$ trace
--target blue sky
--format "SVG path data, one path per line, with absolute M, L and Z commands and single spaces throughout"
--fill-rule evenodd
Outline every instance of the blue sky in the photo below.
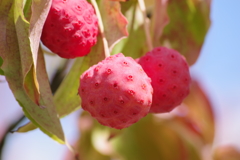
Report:
M 211 17 L 212 23 L 210 29 L 208 33 L 200 56 L 196 64 L 192 66 L 191 71 L 192 75 L 200 79 L 203 86 L 206 91 L 211 99 L 217 114 L 217 118 L 219 122 L 217 125 L 216 144 L 224 144 L 231 143 L 236 145 L 240 147 L 240 139 L 238 138 L 240 134 L 240 125 L 236 122 L 240 121 L 239 115 L 240 111 L 240 22 L 239 18 L 240 14 L 240 0 L 213 0 L 211 13 Z
M 223 0 L 214 0 L 212 6 L 212 10 L 211 16 L 212 22 L 211 27 L 209 31 L 200 57 L 197 62 L 193 67 L 193 71 L 202 76 L 208 80 L 212 82 L 214 81 L 221 89 L 225 89 L 228 92 L 232 92 L 233 88 L 240 87 L 240 85 L 236 86 L 230 84 L 235 84 L 237 84 L 240 80 L 240 76 L 239 72 L 240 68 L 239 62 L 240 56 L 239 51 L 240 53 L 240 30 L 239 32 L 240 24 L 239 18 L 240 12 L 240 1 L 236 0 L 231 0 L 227 1 Z
M 240 0 L 213 0 L 211 14 L 212 24 L 208 33 L 200 56 L 196 64 L 191 67 L 191 73 L 193 77 L 197 77 L 213 103 L 217 116 L 218 123 L 217 124 L 217 129 L 215 143 L 217 145 L 230 143 L 240 147 L 240 141 L 239 137 L 240 133 L 240 115 L 240 46 Z M 6 146 L 6 151 L 2 160 L 15 160 L 16 156 L 20 160 L 61 160 L 67 148 L 58 144 L 39 131 L 35 131 L 24 134 L 12 134 Z M 77 134 L 77 127 L 75 123 L 77 119 L 78 114 L 76 113 L 61 120 L 67 137 L 72 143 L 74 140 L 73 136 Z M 11 94 L 7 89 L 6 84 L 0 84 L 0 101 L 5 103 L 3 105 L 16 108 L 16 112 L 20 112 L 21 110 L 15 100 L 10 101 L 9 99 L 13 98 Z M 7 97 L 9 101 L 5 101 Z M 14 154 L 11 153 L 14 149 Z

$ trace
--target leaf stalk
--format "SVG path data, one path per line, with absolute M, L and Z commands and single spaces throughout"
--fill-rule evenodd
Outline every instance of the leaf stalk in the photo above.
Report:
M 146 9 L 145 5 L 144 0 L 138 0 L 140 10 L 141 10 L 143 16 L 144 22 L 144 28 L 147 41 L 147 44 L 149 51 L 152 50 L 153 50 L 153 45 L 150 32 L 149 29 L 149 20 L 146 15 L 147 15 L 146 13 Z
M 104 48 L 105 58 L 110 56 L 110 51 L 108 45 L 108 43 L 106 37 L 104 33 L 104 27 L 100 12 L 98 8 L 98 6 L 96 2 L 96 0 L 91 0 L 92 5 L 94 6 L 95 10 L 98 20 L 98 24 L 100 31 L 100 33 L 102 37 Z

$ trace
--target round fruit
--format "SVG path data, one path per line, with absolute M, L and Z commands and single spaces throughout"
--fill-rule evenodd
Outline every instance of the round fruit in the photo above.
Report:
M 150 111 L 152 113 L 162 113 L 169 112 L 175 108 L 176 106 L 180 105 L 184 98 L 189 94 L 189 90 L 191 81 L 191 79 L 189 71 L 189 67 L 184 57 L 180 53 L 175 50 L 164 47 L 158 47 L 147 53 L 144 56 L 136 60 L 142 67 L 147 74 L 152 80 L 152 85 L 154 93 L 153 94 L 153 100 L 152 105 Z
M 96 44 L 98 31 L 98 21 L 94 9 L 91 4 L 90 4 L 85 0 L 53 0 L 49 13 L 43 28 L 41 39 L 44 45 L 50 49 L 50 50 L 58 55 L 63 58 L 74 58 L 83 56 L 89 53 L 92 46 Z
M 103 125 L 118 129 L 129 127 L 131 124 L 135 123 L 143 117 L 146 116 L 149 111 L 152 101 L 152 94 L 153 90 L 151 85 L 151 81 L 150 79 L 143 70 L 141 66 L 137 63 L 130 57 L 126 57 L 120 53 L 119 54 L 111 56 L 91 67 L 85 72 L 81 75 L 80 80 L 80 86 L 78 92 L 81 97 L 82 101 L 82 108 L 87 111 Z

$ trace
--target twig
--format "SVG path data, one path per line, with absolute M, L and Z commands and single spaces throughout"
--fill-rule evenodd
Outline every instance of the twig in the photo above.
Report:
M 98 8 L 98 6 L 96 2 L 96 0 L 91 0 L 91 2 L 95 9 L 98 20 L 98 23 L 99 27 L 103 42 L 105 54 L 105 58 L 110 56 L 110 53 L 107 40 L 106 39 L 104 32 L 104 28 L 100 12 Z
M 2 153 L 6 139 L 6 138 L 9 132 L 10 134 L 12 130 L 21 123 L 24 118 L 25 120 L 25 116 L 23 115 L 21 115 L 21 117 L 10 125 L 9 127 L 8 125 L 8 128 L 4 135 L 2 139 L 0 139 L 0 160 L 2 159 Z
M 74 155 L 75 160 L 79 160 L 79 154 L 74 150 L 74 148 L 69 144 L 69 142 L 66 140 L 66 145 L 67 147 Z M 66 138 L 65 138 L 66 139 Z
M 146 9 L 145 5 L 144 0 L 138 0 L 139 6 L 141 11 L 143 15 L 144 21 L 144 27 L 145 33 L 147 40 L 147 44 L 149 51 L 152 50 L 153 50 L 153 45 L 150 32 L 149 29 L 149 19 L 147 18 Z

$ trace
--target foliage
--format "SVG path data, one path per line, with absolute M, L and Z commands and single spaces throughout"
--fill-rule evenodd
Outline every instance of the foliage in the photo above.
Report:
M 190 66 L 195 63 L 199 55 L 210 24 L 210 0 L 199 1 L 195 0 L 145 0 L 146 13 L 139 5 L 140 0 L 131 0 L 127 2 L 120 2 L 116 0 L 97 0 L 97 8 L 100 12 L 104 30 L 104 34 L 99 34 L 97 44 L 92 48 L 91 53 L 84 57 L 76 58 L 71 68 L 54 95 L 51 91 L 42 50 L 40 43 L 41 30 L 51 5 L 52 0 L 0 0 L 0 7 L 0 75 L 4 75 L 16 99 L 27 117 L 31 122 L 24 126 L 19 128 L 17 132 L 26 132 L 38 128 L 55 140 L 61 143 L 65 143 L 64 134 L 59 119 L 71 113 L 80 108 L 81 99 L 76 95 L 79 84 L 79 76 L 91 66 L 103 59 L 105 50 L 103 36 L 105 35 L 111 54 L 122 53 L 127 56 L 138 58 L 154 47 L 165 46 L 176 49 L 185 56 Z M 119 131 L 105 127 L 96 122 L 88 113 L 83 112 L 79 118 L 81 135 L 76 145 L 77 152 L 79 152 L 81 160 L 89 159 L 108 160 L 112 159 L 129 160 L 165 159 L 170 160 L 197 160 L 203 159 L 202 151 L 204 147 L 212 145 L 214 137 L 214 114 L 210 101 L 195 79 L 192 83 L 190 94 L 178 108 L 170 113 L 157 115 L 150 114 L 137 123 L 128 128 Z M 221 156 L 222 151 L 217 150 L 215 156 L 216 160 Z M 239 153 L 234 151 L 234 156 L 239 158 Z

